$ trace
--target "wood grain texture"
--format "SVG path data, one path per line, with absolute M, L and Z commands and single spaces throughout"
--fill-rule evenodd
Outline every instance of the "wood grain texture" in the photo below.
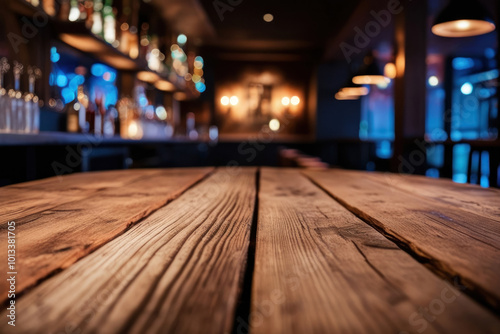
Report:
M 381 173 L 366 173 L 366 176 L 387 186 L 394 187 L 420 196 L 427 197 L 442 203 L 452 205 L 464 210 L 498 221 L 500 220 L 500 189 L 490 188 L 483 188 L 476 185 L 464 184 L 458 184 L 445 179 L 436 179 L 423 176 L 415 176 L 403 174 Z M 354 172 L 353 177 L 359 177 L 361 172 Z
M 8 202 L 6 212 L 12 212 L 16 219 L 17 256 L 16 265 L 18 273 L 17 290 L 18 294 L 38 281 L 62 269 L 66 268 L 79 259 L 98 248 L 124 231 L 133 224 L 178 196 L 184 191 L 207 175 L 213 169 L 179 169 L 140 171 L 127 171 L 81 174 L 65 178 L 62 183 L 55 179 L 9 188 L 6 193 L 21 191 L 15 194 L 16 203 Z M 0 249 L 7 249 L 7 222 L 14 219 L 7 219 L 0 224 Z M 0 301 L 6 301 L 8 287 L 6 282 L 0 282 Z M 0 272 L 7 272 L 7 261 L 0 261 Z M 37 201 L 38 196 L 43 196 L 45 189 L 50 195 Z M 21 217 L 16 213 L 23 209 L 27 214 Z
M 362 173 L 356 173 L 340 170 L 331 170 L 323 172 L 303 172 L 309 177 L 326 190 L 336 199 L 351 211 L 371 224 L 427 262 L 427 265 L 440 274 L 450 279 L 458 279 L 473 294 L 496 310 L 500 310 L 500 239 L 500 220 L 469 210 L 464 210 L 450 202 L 446 203 L 425 195 L 420 197 L 420 191 L 404 191 L 395 186 L 391 186 Z M 457 185 L 455 199 L 462 194 L 461 187 Z
M 255 185 L 256 169 L 241 169 L 235 174 L 229 174 L 224 170 L 218 171 L 167 205 L 163 207 L 124 233 L 62 272 L 47 280 L 26 294 L 17 302 L 19 315 L 16 327 L 12 329 L 4 322 L 0 322 L 0 333 L 35 333 L 43 329 L 44 333 L 174 333 L 225 333 L 231 329 L 237 297 L 247 256 L 256 189 Z M 5 318 L 5 311 L 0 316 Z
M 80 173 L 55 177 L 8 186 L 0 188 L 0 202 L 2 205 L 0 208 L 0 223 L 14 220 L 39 212 L 46 210 L 58 205 L 87 197 L 91 194 L 104 189 L 111 188 L 121 187 L 137 179 L 144 178 L 159 172 L 156 170 L 123 170 L 119 171 L 94 172 L 86 173 Z
M 295 170 L 267 169 L 261 171 L 255 263 L 250 320 L 250 333 L 381 333 L 431 333 L 496 333 L 500 327 L 499 320 L 464 294 L 438 277 L 368 225 L 356 217 Z M 246 333 L 245 323 L 241 322 L 238 329 Z

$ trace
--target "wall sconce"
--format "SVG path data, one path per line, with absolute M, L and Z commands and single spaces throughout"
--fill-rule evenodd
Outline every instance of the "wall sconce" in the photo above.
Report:
M 282 105 L 285 107 L 284 112 L 284 113 L 286 116 L 290 116 L 290 103 L 292 106 L 296 106 L 300 103 L 300 99 L 298 96 L 294 96 L 290 98 L 288 97 L 283 97 L 281 101 Z
M 233 106 L 239 105 L 238 104 L 239 102 L 239 98 L 236 96 L 227 97 L 229 96 L 223 96 L 220 101 L 222 106 L 226 107 L 223 109 L 226 109 L 227 107 L 226 115 L 230 115 Z
M 444 37 L 464 37 L 475 36 L 485 34 L 495 30 L 496 27 L 492 18 L 484 7 L 477 0 L 452 0 L 448 5 L 437 17 L 432 28 L 432 32 L 436 35 Z

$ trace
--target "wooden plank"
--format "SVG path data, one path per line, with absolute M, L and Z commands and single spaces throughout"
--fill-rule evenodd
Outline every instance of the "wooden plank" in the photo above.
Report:
M 417 196 L 419 192 L 411 193 L 376 181 L 362 173 L 355 173 L 338 170 L 332 170 L 323 172 L 303 172 L 322 187 L 347 208 L 374 226 L 427 263 L 433 270 L 450 279 L 458 279 L 468 288 L 470 293 L 495 309 L 500 311 L 500 268 L 499 264 L 500 254 L 500 227 L 499 220 L 490 218 L 465 210 L 461 210 L 458 206 L 438 201 L 432 198 Z
M 250 333 L 422 333 L 484 333 L 495 333 L 500 327 L 499 320 L 467 296 L 438 277 L 371 227 L 356 217 L 295 170 L 265 169 L 261 170 L 255 263 L 250 320 Z M 240 320 L 239 329 L 246 330 L 244 322 Z
M 56 180 L 46 183 L 38 183 L 43 188 L 51 189 L 55 194 L 44 203 L 28 203 L 32 198 L 38 196 L 40 192 L 35 190 L 31 192 L 34 186 L 27 187 L 23 192 L 26 199 L 19 202 L 20 207 L 38 205 L 45 210 L 36 209 L 34 214 L 27 210 L 27 215 L 16 219 L 16 237 L 18 241 L 16 248 L 16 269 L 19 274 L 16 288 L 18 293 L 33 285 L 38 281 L 72 264 L 123 232 L 130 226 L 173 199 L 211 172 L 211 167 L 201 169 L 179 169 L 157 170 L 153 173 L 117 172 L 96 175 L 92 173 L 75 176 L 62 183 Z M 1 282 L 0 287 L 0 301 L 6 301 L 8 287 L 7 282 Z M 0 249 L 7 249 L 7 233 L 0 233 Z M 66 193 L 67 187 L 77 198 L 69 196 L 72 201 L 61 200 L 59 196 Z M 7 261 L 0 261 L 0 272 L 7 272 Z M 3 221 L 0 225 L 1 232 L 7 231 L 7 219 Z M 78 191 L 82 191 L 87 197 L 78 198 Z M 130 181 L 125 184 L 120 179 Z M 89 189 L 90 193 L 81 189 Z
M 383 173 L 375 173 L 364 174 L 373 180 L 382 183 L 386 186 L 395 187 L 413 194 L 430 198 L 436 201 L 455 206 L 459 208 L 491 219 L 500 220 L 500 189 L 488 188 L 483 188 L 476 185 L 464 184 L 457 184 L 445 179 L 436 179 L 423 176 L 415 176 L 403 174 Z M 352 172 L 354 177 L 360 177 L 360 172 Z
M 4 223 L 7 221 L 16 220 L 22 217 L 46 210 L 58 205 L 87 197 L 91 194 L 108 188 L 121 187 L 135 180 L 146 177 L 159 172 L 156 170 L 123 170 L 121 171 L 110 171 L 102 172 L 80 173 L 55 177 L 8 186 L 0 188 L 0 202 L 2 205 L 0 208 L 0 223 Z
M 33 333 L 43 328 L 56 333 L 69 331 L 91 333 L 225 333 L 231 329 L 238 292 L 246 261 L 256 189 L 255 185 L 256 169 L 241 169 L 235 174 L 228 174 L 225 170 L 221 170 L 186 192 L 176 200 L 163 207 L 123 234 L 73 265 L 61 273 L 47 280 L 26 294 L 16 303 L 19 320 L 14 329 L 9 329 L 5 321 L 0 322 L 0 332 Z M 7 318 L 4 311 L 0 316 Z

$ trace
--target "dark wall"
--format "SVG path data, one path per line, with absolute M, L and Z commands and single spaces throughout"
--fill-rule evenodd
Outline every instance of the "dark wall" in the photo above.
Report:
M 345 61 L 336 63 L 320 64 L 318 71 L 318 84 L 316 126 L 316 136 L 318 140 L 337 139 L 359 139 L 359 129 L 361 110 L 361 100 L 349 101 L 340 101 L 335 99 L 334 95 L 347 81 L 350 77 L 350 71 L 349 66 Z

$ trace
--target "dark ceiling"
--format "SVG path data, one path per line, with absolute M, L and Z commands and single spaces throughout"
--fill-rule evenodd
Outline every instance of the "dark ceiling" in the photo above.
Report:
M 326 40 L 337 32 L 347 20 L 359 1 L 359 0 L 344 1 L 340 0 L 309 0 L 305 1 L 291 0 L 287 1 L 267 0 L 200 0 L 216 32 L 215 36 L 204 41 L 204 46 L 210 48 L 215 52 L 223 52 L 252 53 L 263 52 L 267 53 L 278 52 L 292 53 L 297 52 L 306 52 L 322 56 L 320 51 L 326 44 Z M 274 18 L 272 22 L 265 22 L 263 16 L 267 13 L 273 14 Z
M 315 60 L 321 58 L 325 60 L 342 60 L 343 56 L 339 45 L 345 41 L 352 42 L 355 34 L 355 27 L 362 27 L 373 18 L 369 12 L 387 8 L 387 0 L 226 0 L 150 0 L 163 7 L 163 14 L 173 25 L 174 31 L 183 32 L 199 46 L 203 47 L 203 53 L 224 60 L 259 60 L 276 61 Z M 428 26 L 422 28 L 428 30 L 428 53 L 449 54 L 467 54 L 481 51 L 489 47 L 497 47 L 496 33 L 472 38 L 452 39 L 433 36 L 430 30 L 434 16 L 451 0 L 428 0 Z M 377 49 L 392 45 L 394 34 L 392 25 L 385 28 L 377 37 L 372 39 L 369 48 Z M 479 0 L 489 11 L 496 15 L 499 0 Z M 263 17 L 267 12 L 275 16 L 272 22 L 264 22 Z

